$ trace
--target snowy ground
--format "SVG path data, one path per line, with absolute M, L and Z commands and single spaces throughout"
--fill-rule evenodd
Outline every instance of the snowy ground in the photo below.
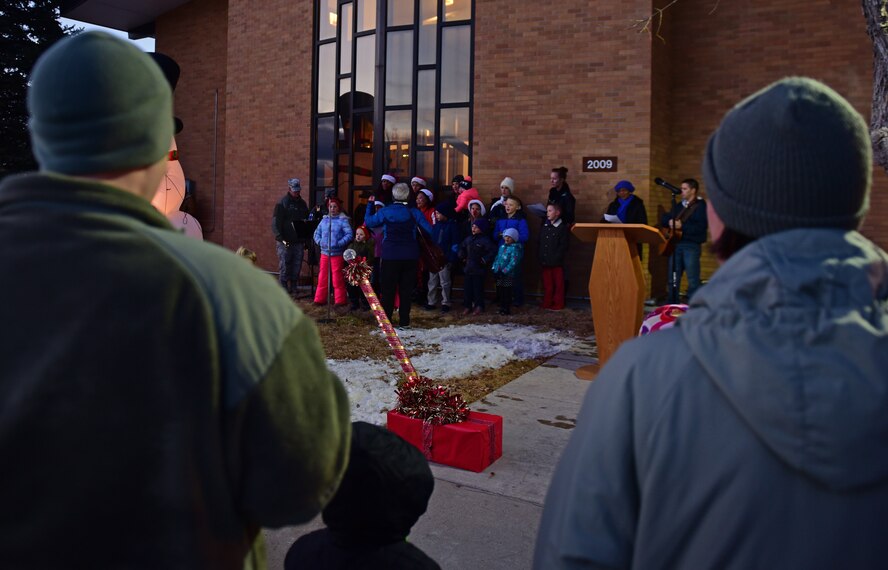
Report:
M 473 324 L 430 329 L 411 329 L 398 333 L 409 355 L 421 351 L 425 353 L 410 358 L 418 372 L 435 380 L 464 377 L 484 369 L 498 368 L 512 360 L 554 356 L 558 353 L 572 348 L 580 341 L 561 332 L 541 332 L 533 327 L 501 324 Z M 386 411 L 394 407 L 396 401 L 395 386 L 401 377 L 400 368 L 392 356 L 384 361 L 366 359 L 352 360 L 328 360 L 328 365 L 344 383 L 348 391 L 352 409 L 352 419 L 383 425 Z M 381 332 L 377 330 L 380 342 L 385 342 Z

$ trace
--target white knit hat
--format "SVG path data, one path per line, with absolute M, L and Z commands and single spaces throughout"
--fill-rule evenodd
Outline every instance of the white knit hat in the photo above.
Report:
M 511 193 L 514 193 L 514 180 L 510 177 L 506 176 L 503 180 L 500 185 L 500 187 L 504 186 L 508 187 Z
M 478 204 L 480 207 L 481 212 L 482 216 L 486 215 L 486 209 L 484 205 L 480 200 L 476 199 L 473 199 L 468 202 L 468 206 L 470 209 L 472 204 Z

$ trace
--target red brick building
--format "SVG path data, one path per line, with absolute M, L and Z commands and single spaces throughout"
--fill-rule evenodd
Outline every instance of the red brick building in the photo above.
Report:
M 315 197 L 331 186 L 351 210 L 383 172 L 397 166 L 408 180 L 416 171 L 444 187 L 452 174 L 466 167 L 485 201 L 495 195 L 502 177 L 511 175 L 525 204 L 546 201 L 551 167 L 569 167 L 568 181 L 577 199 L 577 221 L 597 221 L 614 194 L 609 190 L 618 179 L 632 180 L 653 221 L 659 206 L 668 206 L 669 193 L 651 183 L 658 176 L 676 184 L 688 176 L 702 180 L 702 154 L 709 136 L 730 106 L 762 86 L 787 75 L 809 75 L 832 85 L 869 118 L 872 77 L 872 52 L 859 3 L 843 0 L 776 0 L 768 2 L 677 1 L 658 17 L 655 8 L 667 2 L 565 0 L 550 7 L 526 0 L 268 0 L 259 4 L 242 0 L 92 1 L 63 2 L 63 15 L 156 38 L 156 49 L 177 59 L 183 71 L 176 92 L 176 112 L 186 125 L 177 139 L 186 176 L 196 182 L 198 213 L 206 238 L 233 249 L 242 244 L 256 250 L 265 269 L 277 267 L 270 227 L 273 204 L 285 193 L 287 178 L 300 177 Z M 863 232 L 883 247 L 888 247 L 888 177 L 876 168 L 871 210 Z M 592 248 L 573 242 L 569 267 L 571 296 L 584 295 Z M 328 86 L 356 93 L 347 106 L 337 97 L 336 116 L 352 130 L 348 149 L 333 143 L 321 126 L 335 123 Z M 618 172 L 583 172 L 583 157 L 618 157 Z M 369 83 L 376 100 L 360 100 L 356 85 Z M 455 69 L 467 73 L 468 86 L 445 80 Z M 400 100 L 392 76 L 409 83 Z M 435 39 L 439 50 L 426 60 L 422 51 Z M 527 270 L 526 284 L 536 290 L 538 272 Z M 414 138 L 382 125 L 413 127 Z M 713 260 L 704 258 L 704 279 L 715 269 Z M 648 34 L 635 23 L 653 15 Z M 413 45 L 414 58 L 396 59 Z M 404 165 L 390 159 L 403 149 Z M 434 125 L 437 136 L 426 132 L 422 125 Z M 352 62 L 341 59 L 352 46 Z

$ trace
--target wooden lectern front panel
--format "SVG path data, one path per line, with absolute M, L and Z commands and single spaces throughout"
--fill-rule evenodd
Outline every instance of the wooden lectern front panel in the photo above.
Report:
M 600 363 L 604 364 L 623 341 L 635 336 L 642 321 L 644 294 L 644 280 L 640 260 L 634 243 L 630 244 L 621 229 L 599 231 L 589 284 L 590 298 Z

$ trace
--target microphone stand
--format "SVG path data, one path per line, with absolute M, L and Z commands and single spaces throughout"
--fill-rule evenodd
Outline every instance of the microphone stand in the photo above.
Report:
M 669 296 L 669 304 L 677 304 L 679 299 L 679 294 L 678 289 L 679 285 L 677 277 L 676 264 L 675 255 L 676 257 L 677 244 L 670 255 L 669 266 L 671 290 Z M 675 222 L 678 218 L 678 215 L 674 214 L 677 205 L 675 193 L 671 193 L 671 200 L 672 208 L 671 212 L 672 218 L 672 232 L 670 236 L 674 235 L 675 229 Z

